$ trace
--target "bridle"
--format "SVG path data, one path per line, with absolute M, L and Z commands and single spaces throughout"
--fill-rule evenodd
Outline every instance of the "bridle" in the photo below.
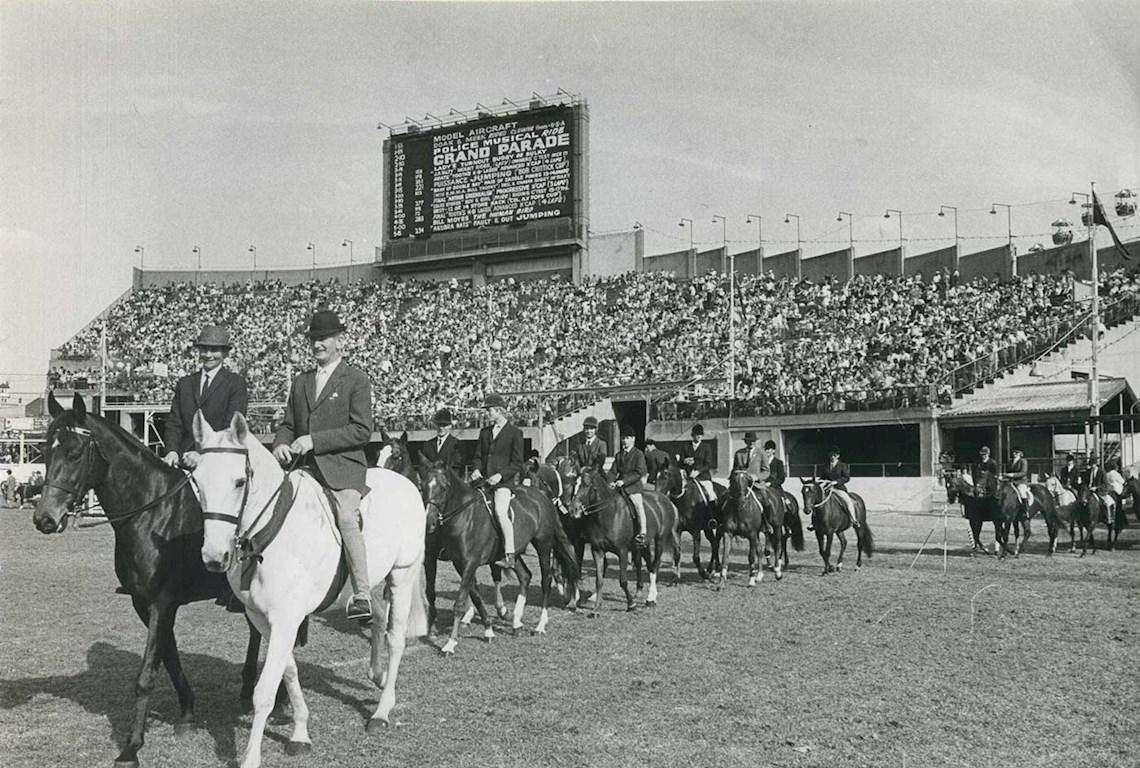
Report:
M 226 513 L 209 511 L 203 508 L 202 515 L 204 520 L 213 520 L 228 523 L 235 526 L 235 531 L 239 531 L 242 516 L 248 501 L 250 485 L 253 475 L 248 449 L 244 448 L 222 447 L 210 447 L 197 450 L 199 454 L 230 454 L 243 456 L 245 466 L 244 471 L 245 479 L 241 504 L 237 515 Z
M 79 506 L 86 493 L 94 487 L 94 483 L 80 484 L 73 486 L 45 476 L 44 487 L 53 487 L 71 495 L 72 499 L 61 516 L 59 523 L 61 527 L 65 526 L 68 518 L 100 505 L 90 504 Z M 156 498 L 130 511 L 113 517 L 104 508 L 104 513 L 109 523 L 114 524 L 128 521 L 143 512 L 154 508 L 181 491 L 183 487 L 192 482 L 192 475 L 186 472 L 183 477 L 168 490 Z M 99 447 L 91 430 L 82 427 L 70 426 L 62 428 L 78 436 L 85 437 L 84 457 L 84 469 L 80 477 L 87 479 L 91 473 L 96 456 L 105 464 L 109 463 Z

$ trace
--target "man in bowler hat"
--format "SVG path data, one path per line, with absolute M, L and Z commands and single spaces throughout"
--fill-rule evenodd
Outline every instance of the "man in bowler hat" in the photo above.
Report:
M 361 498 L 366 490 L 365 480 L 367 467 L 365 453 L 373 428 L 370 381 L 367 374 L 341 359 L 345 346 L 344 327 L 336 313 L 327 309 L 319 309 L 311 318 L 308 334 L 317 369 L 299 375 L 293 380 L 283 421 L 275 436 L 273 454 L 283 464 L 288 464 L 296 454 L 304 456 L 306 466 L 323 486 L 330 490 L 335 500 L 335 514 L 348 562 L 353 592 L 346 609 L 348 619 L 367 621 L 372 617 L 371 591 L 366 558 L 366 549 L 358 513 Z
M 464 463 L 459 441 L 451 434 L 452 426 L 452 417 L 449 409 L 444 408 L 437 411 L 432 420 L 436 428 L 436 436 L 425 441 L 421 449 L 421 455 L 430 463 L 438 463 L 442 466 L 457 473 L 462 474 Z
M 478 439 L 474 470 L 471 475 L 472 481 L 483 480 L 486 486 L 492 488 L 494 512 L 504 538 L 504 558 L 497 563 L 508 570 L 514 567 L 515 547 L 513 523 L 510 518 L 509 511 L 512 495 L 511 488 L 519 477 L 524 460 L 524 442 L 521 430 L 509 422 L 505 399 L 497 393 L 487 393 L 484 404 L 492 423 L 481 429 Z
M 194 344 L 199 356 L 200 369 L 180 378 L 177 382 L 164 432 L 165 455 L 162 460 L 171 467 L 182 466 L 192 471 L 197 465 L 199 456 L 195 449 L 192 426 L 195 413 L 199 410 L 213 430 L 227 429 L 235 413 L 246 413 L 248 405 L 248 389 L 244 378 L 221 365 L 232 346 L 229 331 L 221 325 L 210 325 L 202 329 Z

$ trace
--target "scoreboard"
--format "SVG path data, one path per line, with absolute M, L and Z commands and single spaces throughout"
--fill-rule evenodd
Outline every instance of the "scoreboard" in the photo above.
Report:
M 385 240 L 390 241 L 429 239 L 467 230 L 578 217 L 580 158 L 585 140 L 578 105 L 560 105 L 535 108 L 508 115 L 487 116 L 464 123 L 424 132 L 393 135 L 385 145 L 387 210 Z

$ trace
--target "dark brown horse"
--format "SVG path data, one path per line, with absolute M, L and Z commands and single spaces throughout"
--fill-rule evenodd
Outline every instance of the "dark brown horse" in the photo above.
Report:
M 851 518 L 842 501 L 831 493 L 831 489 L 816 479 L 809 480 L 801 478 L 804 509 L 811 510 L 811 517 L 824 567 L 822 575 L 841 570 L 842 562 L 846 546 L 844 531 L 851 527 Z M 854 502 L 858 524 L 856 531 L 857 557 L 856 567 L 860 568 L 863 553 L 870 559 L 873 555 L 874 543 L 873 534 L 867 522 L 865 502 L 858 494 L 847 492 Z M 830 561 L 831 548 L 834 536 L 838 536 L 840 543 L 840 551 L 834 568 Z
M 572 497 L 570 504 L 571 515 L 581 521 L 581 530 L 585 541 L 590 544 L 594 560 L 596 585 L 590 616 L 597 616 L 601 607 L 606 552 L 618 555 L 619 582 L 626 596 L 628 612 L 635 610 L 634 594 L 630 591 L 626 571 L 630 556 L 643 559 L 649 574 L 649 589 L 646 601 L 646 607 L 656 606 L 657 596 L 657 577 L 662 556 L 667 546 L 671 547 L 675 564 L 679 560 L 680 550 L 676 508 L 666 495 L 652 491 L 643 492 L 646 522 L 645 546 L 638 550 L 634 544 L 636 533 L 632 504 L 624 494 L 612 488 L 595 468 L 588 467 L 581 470 L 573 480 Z
M 185 474 L 164 464 L 133 436 L 120 427 L 87 412 L 83 399 L 76 395 L 68 412 L 49 394 L 49 411 L 53 419 L 46 436 L 46 482 L 33 517 L 36 528 L 46 534 L 63 531 L 90 489 L 94 491 L 115 534 L 115 573 L 123 590 L 131 596 L 134 610 L 149 630 L 135 687 L 135 717 L 133 729 L 115 764 L 122 766 L 138 766 L 137 754 L 143 743 L 149 702 L 159 663 L 164 665 L 177 693 L 181 713 L 173 729 L 178 736 L 193 730 L 195 697 L 182 668 L 173 629 L 179 606 L 224 595 L 225 574 L 209 573 L 202 563 L 203 519 L 201 508 Z M 250 635 L 242 678 L 241 699 L 248 712 L 252 707 L 260 634 L 248 623 Z
M 386 432 L 380 431 L 384 447 L 378 453 L 379 462 L 383 467 L 407 477 L 424 493 L 424 487 L 420 470 L 421 462 L 416 462 L 406 431 L 398 438 L 391 438 Z M 428 627 L 430 634 L 433 630 L 436 617 L 435 600 L 436 596 L 435 587 L 438 562 L 442 560 L 450 560 L 450 555 L 445 552 L 441 539 L 438 535 L 428 535 L 425 539 L 425 562 L 426 589 L 429 606 Z M 494 588 L 494 602 L 498 616 L 503 620 L 511 616 L 501 593 L 502 569 L 496 564 L 490 565 Z M 460 620 L 463 627 L 470 624 L 477 609 L 485 626 L 490 622 L 484 602 L 476 584 L 471 593 L 471 606 Z
M 1108 509 L 1103 498 L 1086 487 L 1082 487 L 1077 492 L 1077 501 L 1075 507 L 1075 522 L 1079 532 L 1083 557 L 1090 547 L 1095 555 L 1096 549 L 1094 535 L 1095 529 L 1098 525 L 1105 526 L 1107 548 L 1113 551 L 1120 531 L 1125 527 L 1126 520 L 1124 510 L 1119 498 L 1114 496 L 1117 508 L 1113 525 L 1109 525 Z
M 697 482 L 688 477 L 684 470 L 670 457 L 669 466 L 660 472 L 656 482 L 656 490 L 666 494 L 677 510 L 679 533 L 689 533 L 692 539 L 692 558 L 694 566 L 702 579 L 708 580 L 721 568 L 716 528 L 719 523 L 711 505 L 707 503 Z M 710 564 L 707 570 L 702 564 L 700 555 L 702 534 L 708 541 L 711 549 Z M 713 483 L 720 500 L 728 493 L 726 487 Z M 674 563 L 675 578 L 680 579 L 679 563 Z
M 467 485 L 459 475 L 442 466 L 420 466 L 428 515 L 427 534 L 446 548 L 461 579 L 456 598 L 451 636 L 441 649 L 444 654 L 455 653 L 460 623 L 468 598 L 473 594 L 476 570 L 482 565 L 501 559 L 504 553 L 502 540 L 496 528 L 491 500 L 480 491 Z M 550 499 L 534 488 L 515 487 L 511 507 L 515 537 L 515 573 L 520 585 L 511 625 L 516 633 L 523 627 L 522 618 L 532 573 L 519 554 L 530 544 L 540 560 L 542 611 L 534 633 L 545 633 L 548 620 L 548 608 L 552 577 L 552 554 L 561 568 L 567 584 L 576 584 L 579 575 L 572 548 Z M 484 610 L 480 610 L 487 638 L 493 637 L 493 630 Z M 429 606 L 434 600 L 434 572 L 430 572 L 428 582 Z
M 992 521 L 994 528 L 995 540 L 1003 558 L 1007 553 L 1016 556 L 1031 533 L 1028 519 L 1013 484 L 987 472 L 982 472 L 976 485 L 968 474 L 960 472 L 949 480 L 947 488 L 948 503 L 960 502 L 963 506 L 964 514 L 970 524 L 972 543 L 971 555 L 978 552 L 987 553 L 980 539 L 983 522 Z M 1013 551 L 1009 547 L 1009 534 L 1012 526 L 1015 543 Z
M 770 547 L 776 580 L 781 580 L 787 559 L 785 547 L 786 530 L 798 552 L 804 548 L 802 524 L 798 517 L 798 508 L 788 511 L 782 491 L 760 484 L 754 484 L 751 475 L 745 470 L 735 470 L 730 474 L 727 498 L 720 506 L 721 525 L 717 529 L 717 537 L 729 540 L 733 536 L 740 536 L 749 540 L 749 586 L 754 586 L 763 578 L 760 560 L 760 541 L 762 536 L 766 542 L 765 553 Z M 721 584 L 726 583 L 731 542 L 727 540 L 722 561 Z

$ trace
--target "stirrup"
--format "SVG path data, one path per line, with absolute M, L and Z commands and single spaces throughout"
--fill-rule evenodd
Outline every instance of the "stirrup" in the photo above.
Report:
M 494 564 L 508 570 L 513 570 L 515 566 L 515 555 L 512 553 L 506 553 L 501 560 L 495 562 Z
M 357 596 L 355 595 L 350 598 L 346 608 L 346 618 L 351 621 L 371 621 L 372 615 L 372 604 L 369 596 L 361 595 Z

